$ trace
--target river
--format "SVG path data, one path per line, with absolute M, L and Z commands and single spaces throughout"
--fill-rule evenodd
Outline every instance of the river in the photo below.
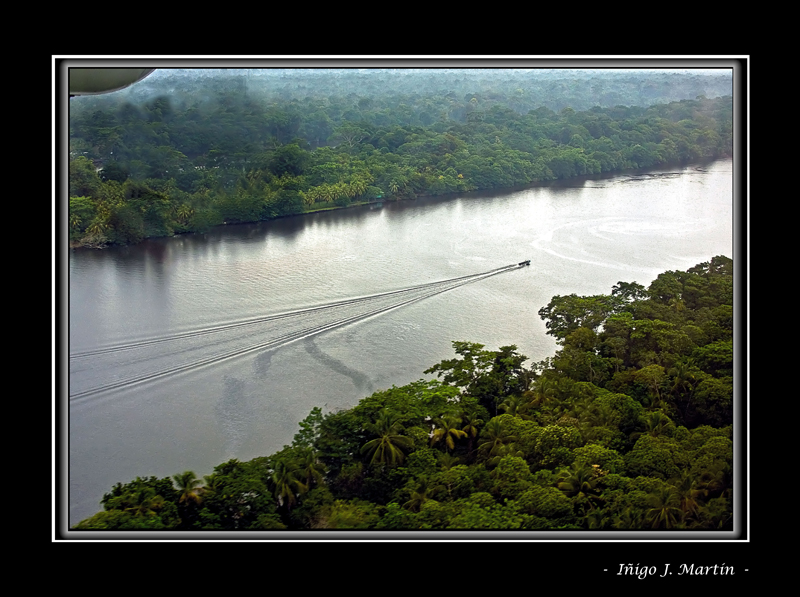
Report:
M 513 343 L 534 362 L 553 355 L 556 347 L 537 311 L 558 294 L 607 294 L 619 280 L 647 285 L 662 271 L 686 269 L 715 255 L 733 256 L 733 161 L 723 161 L 648 172 L 566 181 L 519 190 L 417 200 L 306 215 L 256 224 L 218 227 L 203 235 L 187 235 L 102 250 L 69 251 L 69 521 L 72 525 L 100 510 L 99 499 L 117 482 L 127 482 L 138 476 L 169 476 L 191 469 L 201 477 L 229 458 L 244 460 L 272 453 L 291 442 L 300 422 L 315 405 L 326 412 L 351 406 L 374 391 L 424 378 L 423 370 L 453 355 L 452 340 L 476 341 L 492 349 Z M 530 260 L 530 267 L 510 267 L 489 276 L 469 277 L 523 261 Z

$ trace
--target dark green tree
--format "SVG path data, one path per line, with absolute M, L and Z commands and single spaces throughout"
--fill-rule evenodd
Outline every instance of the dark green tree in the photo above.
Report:
M 367 442 L 361 449 L 361 453 L 367 455 L 370 459 L 369 465 L 384 464 L 396 465 L 403 462 L 405 458 L 404 450 L 410 449 L 413 445 L 412 441 L 407 437 L 400 434 L 402 427 L 398 420 L 397 416 L 386 411 L 382 411 L 375 423 L 367 427 L 370 432 L 378 437 Z

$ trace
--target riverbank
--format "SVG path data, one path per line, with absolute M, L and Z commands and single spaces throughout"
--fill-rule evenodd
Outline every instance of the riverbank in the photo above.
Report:
M 279 216 L 265 220 L 260 220 L 236 222 L 224 222 L 210 228 L 218 228 L 224 226 L 233 226 L 241 224 L 251 224 L 263 221 L 270 221 L 302 216 L 309 215 L 316 213 L 361 207 L 369 205 L 381 205 L 386 201 L 382 199 L 380 200 L 354 202 L 344 206 L 328 206 L 317 208 L 294 214 L 290 214 Z M 108 242 L 101 244 L 91 241 L 87 243 L 85 238 L 78 240 L 69 238 L 68 245 L 70 249 L 102 249 L 114 246 L 127 246 L 120 244 Z M 195 234 L 202 234 L 205 232 L 193 231 L 187 231 L 185 232 L 161 236 L 150 236 L 142 239 L 177 237 L 184 235 Z M 393 202 L 402 201 L 406 201 L 409 199 L 394 199 Z
M 555 185 L 563 186 L 565 182 L 578 183 L 590 180 L 601 180 L 616 177 L 622 175 L 646 175 L 650 173 L 663 171 L 674 167 L 705 166 L 720 159 L 726 159 L 726 155 L 722 157 L 686 164 L 668 164 L 662 165 L 657 168 L 628 169 L 600 174 L 581 175 L 567 178 L 534 182 L 529 184 L 498 188 L 482 189 L 449 193 L 431 194 L 419 194 L 412 197 L 395 197 L 388 199 L 382 197 L 378 199 L 363 201 L 354 201 L 345 205 L 325 205 L 305 210 L 297 213 L 282 215 L 266 219 L 246 221 L 224 222 L 210 227 L 204 231 L 188 231 L 162 236 L 147 236 L 141 239 L 176 237 L 189 234 L 203 234 L 208 230 L 222 226 L 233 226 L 241 224 L 251 224 L 263 221 L 272 221 L 330 211 L 342 210 L 374 205 L 412 201 L 416 199 L 434 197 L 480 196 L 484 194 L 492 194 L 499 191 L 508 192 L 521 191 L 526 189 L 548 187 Z M 138 243 L 125 243 L 99 242 L 102 237 L 85 237 L 81 239 L 69 239 L 69 249 L 102 249 L 113 246 L 127 246 Z

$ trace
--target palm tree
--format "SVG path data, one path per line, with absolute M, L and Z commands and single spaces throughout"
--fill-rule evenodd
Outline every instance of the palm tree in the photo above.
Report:
M 334 200 L 335 196 L 333 190 L 331 186 L 327 184 L 324 184 L 319 187 L 319 196 L 324 202 L 328 203 Z
M 472 455 L 474 441 L 478 434 L 478 426 L 482 424 L 483 420 L 479 418 L 477 414 L 471 413 L 473 414 L 464 414 L 462 419 L 464 424 L 462 430 L 467 434 L 468 440 L 468 453 Z
M 201 492 L 204 498 L 214 494 L 221 484 L 221 476 L 216 474 L 211 474 L 203 477 L 204 484 Z
M 360 178 L 356 178 L 351 182 L 351 186 L 354 192 L 356 197 L 362 195 L 366 192 L 368 186 L 366 181 Z
M 519 417 L 525 420 L 530 420 L 533 418 L 527 413 L 533 405 L 530 399 L 524 396 L 512 395 L 505 399 L 498 407 L 507 414 Z
M 344 183 L 339 182 L 334 184 L 333 184 L 331 188 L 332 192 L 332 196 L 334 201 L 340 198 L 347 196 L 347 191 L 346 187 Z
M 89 235 L 98 236 L 102 235 L 110 227 L 106 220 L 96 217 L 87 229 L 86 231 Z
M 701 488 L 698 480 L 687 471 L 683 470 L 680 477 L 671 480 L 675 491 L 678 495 L 679 501 L 679 507 L 684 518 L 688 517 L 695 518 L 697 517 L 703 499 L 708 493 L 707 489 Z
M 410 499 L 402 506 L 414 512 L 419 512 L 423 504 L 430 499 L 433 493 L 439 490 L 439 487 L 431 487 L 430 482 L 427 478 L 421 478 L 418 483 L 416 489 L 411 491 Z
M 131 512 L 138 517 L 153 517 L 157 516 L 157 511 L 164 507 L 165 501 L 161 495 L 156 495 L 155 490 L 151 487 L 144 486 L 134 493 L 124 497 L 125 511 Z
M 186 224 L 193 214 L 194 212 L 192 208 L 188 205 L 184 203 L 177 207 L 176 212 L 178 219 L 181 224 Z
M 508 434 L 503 430 L 501 422 L 498 418 L 493 418 L 487 424 L 481 434 L 481 441 L 479 442 L 478 451 L 485 455 L 488 464 L 493 464 L 499 461 L 503 456 L 507 455 L 512 445 L 517 439 L 516 437 Z
M 388 461 L 391 465 L 402 463 L 405 457 L 403 449 L 409 449 L 414 446 L 412 440 L 407 437 L 400 435 L 401 426 L 396 416 L 384 410 L 379 416 L 375 424 L 367 426 L 367 429 L 377 435 L 378 437 L 366 443 L 361 449 L 361 453 L 371 455 L 370 466 L 375 463 L 384 464 Z
M 587 528 L 591 530 L 601 530 L 609 526 L 610 521 L 603 511 L 598 509 L 591 509 L 584 517 L 584 522 Z
M 439 464 L 443 470 L 448 470 L 459 463 L 461 460 L 460 458 L 446 452 L 443 453 L 439 452 L 437 459 Z
M 574 464 L 571 468 L 562 472 L 559 478 L 558 488 L 562 490 L 568 497 L 596 497 L 597 493 L 596 488 L 597 483 L 601 475 L 598 473 L 599 467 L 580 462 Z
M 438 427 L 434 430 L 433 435 L 430 442 L 431 446 L 443 440 L 445 441 L 446 449 L 449 451 L 455 449 L 455 440 L 460 438 L 467 437 L 467 433 L 458 428 L 460 421 L 456 416 L 447 416 L 435 421 L 435 423 Z
M 651 524 L 653 529 L 661 528 L 670 529 L 683 521 L 683 514 L 680 508 L 680 500 L 679 495 L 675 488 L 670 486 L 666 486 L 659 491 L 649 495 L 647 499 L 648 503 L 652 506 L 646 513 L 646 519 L 647 523 Z
M 289 510 L 297 501 L 297 495 L 308 490 L 307 484 L 302 483 L 298 477 L 299 470 L 294 463 L 288 463 L 282 460 L 275 461 L 273 473 L 270 480 L 273 487 L 273 492 L 276 500 L 280 506 L 286 506 Z
M 732 512 L 729 500 L 725 498 L 713 498 L 699 510 L 698 516 L 697 520 L 693 521 L 689 528 L 694 528 L 718 530 L 729 530 L 732 526 Z
M 611 526 L 615 529 L 620 530 L 641 529 L 642 525 L 642 515 L 640 509 L 629 506 L 616 516 L 614 521 Z
M 185 471 L 184 473 L 173 475 L 173 480 L 180 494 L 179 503 L 185 503 L 191 501 L 197 504 L 202 503 L 202 494 L 201 481 L 198 479 L 193 471 Z
M 311 487 L 312 481 L 313 481 L 320 485 L 323 481 L 323 475 L 325 471 L 325 466 L 317 460 L 316 454 L 310 448 L 303 451 L 300 463 L 300 472 L 305 475 L 306 482 L 306 486 Z
M 573 499 L 574 507 L 582 511 L 585 517 L 588 513 L 587 506 L 590 511 L 596 509 L 598 502 L 604 501 L 600 496 L 600 492 L 597 488 L 598 481 L 606 474 L 597 464 L 575 463 L 570 469 L 562 471 L 559 477 L 558 487 L 569 497 Z
M 631 434 L 631 439 L 636 439 L 642 435 L 649 435 L 653 437 L 657 437 L 674 429 L 675 426 L 672 420 L 660 410 L 656 410 L 640 418 L 645 427 L 645 431 L 636 432 Z
M 681 408 L 683 420 L 686 421 L 697 381 L 697 369 L 694 365 L 694 361 L 690 357 L 678 362 L 668 373 L 674 377 L 672 385 L 670 389 L 675 399 L 676 404 Z
M 534 387 L 535 404 L 538 406 L 545 406 L 551 403 L 556 397 L 558 386 L 557 382 L 545 376 L 542 376 L 535 382 Z

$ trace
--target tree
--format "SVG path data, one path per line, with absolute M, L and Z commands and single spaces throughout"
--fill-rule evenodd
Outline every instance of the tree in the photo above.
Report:
M 110 161 L 100 172 L 100 177 L 104 182 L 111 180 L 123 183 L 130 175 L 129 170 L 117 161 Z
M 529 376 L 522 366 L 527 357 L 518 353 L 515 345 L 500 347 L 499 351 L 486 351 L 483 344 L 453 341 L 455 352 L 463 358 L 444 360 L 425 371 L 426 374 L 435 373 L 444 381 L 462 389 L 463 394 L 477 398 L 481 405 L 497 414 L 498 404 L 513 394 L 520 394 L 528 389 Z
M 665 379 L 665 374 L 664 367 L 654 364 L 645 367 L 641 369 L 634 374 L 634 380 L 638 383 L 644 385 L 648 388 L 650 397 L 650 404 L 656 407 L 660 407 L 662 403 L 660 388 Z
M 79 196 L 79 197 L 69 197 L 69 212 L 70 234 L 78 236 L 92 223 L 97 214 L 97 209 L 95 204 L 90 198 Z
M 100 198 L 103 185 L 92 162 L 84 156 L 79 156 L 69 162 L 69 197 L 76 197 L 83 196 L 92 198 L 96 200 Z
M 460 438 L 467 437 L 467 433 L 459 428 L 460 420 L 457 416 L 446 416 L 439 419 L 435 420 L 436 427 L 433 432 L 431 440 L 431 447 L 441 441 L 445 442 L 446 448 L 449 452 L 455 448 L 455 440 Z
M 274 469 L 270 480 L 273 487 L 273 494 L 279 505 L 286 508 L 288 510 L 297 503 L 297 496 L 302 493 L 308 490 L 308 486 L 301 481 L 301 472 L 295 463 L 282 460 L 277 460 L 274 465 Z
M 655 437 L 645 434 L 637 440 L 632 450 L 625 455 L 625 465 L 629 476 L 643 476 L 667 479 L 677 476 L 681 470 L 689 465 L 687 454 L 675 440 L 661 435 Z
M 646 521 L 654 529 L 664 529 L 669 530 L 682 522 L 683 514 L 680 507 L 680 498 L 678 493 L 673 486 L 665 486 L 660 490 L 648 496 L 648 504 L 652 507 L 646 511 Z
M 601 470 L 611 473 L 624 473 L 624 458 L 615 450 L 609 449 L 597 444 L 588 444 L 574 449 L 575 459 L 575 463 L 580 463 L 591 466 L 597 464 Z
M 345 124 L 336 129 L 330 139 L 334 143 L 346 145 L 347 147 L 351 149 L 362 140 L 368 136 L 367 132 L 365 130 L 358 126 L 350 124 Z
M 416 486 L 411 492 L 409 500 L 403 504 L 403 507 L 413 512 L 419 512 L 423 504 L 431 498 L 440 488 L 432 484 L 429 479 L 423 478 L 418 481 Z
M 299 467 L 301 474 L 305 476 L 305 484 L 307 488 L 311 487 L 313 483 L 320 484 L 323 482 L 325 467 L 322 463 L 318 461 L 317 456 L 311 448 L 307 448 L 302 450 L 299 462 Z
M 629 302 L 646 299 L 648 295 L 645 287 L 635 282 L 627 283 L 628 282 L 619 281 L 616 285 L 612 287 L 612 296 L 618 296 Z
M 699 511 L 705 497 L 708 493 L 707 489 L 701 487 L 701 481 L 689 472 L 684 470 L 679 477 L 670 480 L 678 497 L 678 506 L 682 513 L 684 520 L 688 518 L 695 519 L 698 517 Z
M 652 437 L 658 437 L 662 435 L 668 436 L 674 434 L 675 426 L 672 420 L 660 410 L 654 410 L 641 417 L 642 424 L 644 425 L 644 430 L 631 434 L 631 439 L 637 439 L 643 435 L 648 435 Z
M 410 449 L 413 445 L 412 440 L 400 434 L 401 426 L 396 416 L 385 410 L 380 415 L 375 424 L 369 426 L 368 430 L 379 437 L 365 443 L 361 450 L 362 454 L 371 455 L 370 466 L 376 463 L 381 464 L 389 463 L 391 465 L 402 463 L 405 457 L 403 449 Z
M 434 373 L 446 383 L 462 388 L 467 393 L 473 394 L 472 390 L 476 387 L 481 377 L 489 371 L 491 364 L 491 355 L 489 351 L 483 351 L 484 345 L 476 343 L 453 341 L 452 344 L 456 354 L 461 355 L 461 359 L 444 360 L 423 372 L 427 374 Z
M 502 458 L 498 462 L 497 467 L 492 470 L 491 475 L 493 480 L 492 493 L 502 499 L 514 499 L 526 491 L 532 488 L 533 485 L 531 473 L 527 463 L 522 457 L 509 455 Z
M 270 170 L 275 176 L 280 177 L 286 174 L 293 176 L 298 176 L 304 172 L 310 159 L 308 152 L 302 149 L 296 144 L 288 144 L 277 148 L 273 153 L 269 161 L 268 166 Z
M 478 426 L 484 423 L 483 421 L 476 412 L 472 412 L 463 414 L 462 421 L 463 423 L 462 432 L 463 430 L 468 438 L 468 453 L 472 454 L 474 441 L 478 434 Z
M 481 433 L 478 446 L 478 450 L 484 459 L 495 465 L 501 458 L 506 455 L 511 444 L 517 440 L 516 436 L 510 434 L 505 430 L 500 417 L 495 417 L 488 422 Z
M 373 503 L 358 499 L 336 500 L 333 504 L 324 506 L 321 510 L 320 516 L 315 522 L 312 528 L 321 529 L 360 530 L 373 529 L 379 520 L 382 508 Z
M 170 479 L 144 478 L 139 477 L 127 484 L 117 483 L 109 494 L 105 494 L 101 502 L 108 514 L 104 516 L 96 516 L 86 521 L 80 528 L 135 529 L 139 530 L 150 529 L 169 529 L 178 528 L 180 521 L 174 501 L 177 495 Z M 109 514 L 115 511 L 119 514 Z
M 606 318 L 621 306 L 621 299 L 616 296 L 600 295 L 579 297 L 575 293 L 567 296 L 555 296 L 546 307 L 541 308 L 538 312 L 541 319 L 545 321 L 548 333 L 563 342 L 569 334 L 581 327 L 596 331 Z
M 198 512 L 195 528 L 214 530 L 242 530 L 252 528 L 260 516 L 275 511 L 277 498 L 266 484 L 271 483 L 272 469 L 268 458 L 262 458 L 247 462 L 240 462 L 234 458 L 215 467 L 212 475 L 206 477 L 206 490 L 204 490 L 202 507 Z
M 318 438 L 320 433 L 320 429 L 323 419 L 322 411 L 320 407 L 313 407 L 308 416 L 299 424 L 301 430 L 293 437 L 292 447 L 310 448 Z
M 174 475 L 173 479 L 180 494 L 179 503 L 192 502 L 199 505 L 202 501 L 202 488 L 201 490 L 202 481 L 197 478 L 194 472 L 190 471 L 186 471 L 183 473 Z

